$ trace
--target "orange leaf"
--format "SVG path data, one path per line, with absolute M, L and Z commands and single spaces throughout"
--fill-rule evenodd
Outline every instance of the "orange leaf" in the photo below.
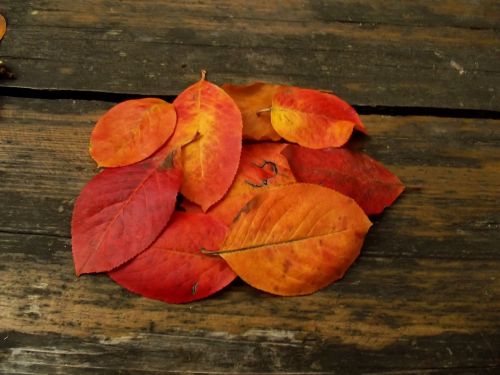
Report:
M 271 124 L 270 115 L 268 112 L 259 113 L 258 111 L 266 108 L 270 108 L 272 104 L 272 99 L 279 85 L 275 85 L 262 82 L 257 82 L 247 85 L 239 85 L 225 84 L 221 87 L 231 96 L 238 106 L 242 114 L 243 122 L 243 138 L 251 140 L 277 140 L 281 139 L 280 135 L 275 131 Z
M 274 129 L 286 140 L 297 143 L 303 146 L 316 149 L 330 147 L 339 147 L 345 144 L 351 136 L 354 127 L 361 131 L 365 132 L 364 127 L 356 112 L 348 103 L 333 95 L 314 90 L 283 86 L 278 89 L 272 101 L 271 120 Z
M 219 253 L 242 279 L 256 288 L 273 294 L 289 296 L 309 294 L 318 290 L 341 278 L 358 255 L 362 246 L 364 237 L 371 225 L 370 221 L 355 201 L 333 190 L 312 184 L 292 184 L 269 190 L 259 194 L 247 203 L 231 227 L 230 232 Z
M 143 98 L 145 99 L 130 100 L 117 104 L 99 119 L 92 133 L 90 143 L 90 154 L 100 167 L 115 167 L 129 165 L 145 159 L 158 150 L 172 134 L 175 128 L 176 120 L 176 114 L 173 105 L 157 98 Z
M 217 86 L 205 80 L 203 73 L 201 80 L 188 88 L 179 95 L 174 102 L 178 116 L 178 129 L 171 142 L 177 145 L 187 144 L 182 149 L 184 180 L 181 191 L 184 196 L 193 202 L 200 205 L 204 211 L 222 198 L 229 188 L 237 171 L 241 151 L 242 133 L 242 120 L 240 111 L 230 96 Z
M 256 143 L 258 144 L 244 145 L 242 149 L 240 164 L 234 181 L 230 189 L 223 199 L 222 199 L 207 212 L 229 226 L 236 215 L 245 204 L 256 194 L 267 188 L 293 183 L 296 182 L 288 164 L 287 160 L 281 153 L 288 144 L 270 143 Z
M 6 32 L 7 26 L 6 20 L 0 13 L 0 40 L 2 39 Z

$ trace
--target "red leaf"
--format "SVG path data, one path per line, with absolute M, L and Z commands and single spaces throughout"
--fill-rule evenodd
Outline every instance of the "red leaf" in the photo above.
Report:
M 282 152 L 287 158 L 293 173 L 298 181 L 317 184 L 336 190 L 354 199 L 368 215 L 381 213 L 385 207 L 390 206 L 403 191 L 404 187 L 399 178 L 386 169 L 383 165 L 365 154 L 345 149 L 333 149 L 313 150 L 294 145 L 290 145 Z
M 155 240 L 167 223 L 175 207 L 176 196 L 181 184 L 181 172 L 173 166 L 173 153 L 167 159 L 161 153 L 140 163 L 124 167 L 105 170 L 93 178 L 83 189 L 75 204 L 72 221 L 72 244 L 75 269 L 77 274 L 109 271 L 131 259 L 144 250 Z
M 131 291 L 147 297 L 172 303 L 184 303 L 204 298 L 222 289 L 234 280 L 236 276 L 223 259 L 203 254 L 200 250 L 218 250 L 228 231 L 227 227 L 215 219 L 206 214 L 198 213 L 187 213 L 175 212 L 167 228 L 151 247 L 123 266 L 109 273 L 110 277 L 118 283 Z

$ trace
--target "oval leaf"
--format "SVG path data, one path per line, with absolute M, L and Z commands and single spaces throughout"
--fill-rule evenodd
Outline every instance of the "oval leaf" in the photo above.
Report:
M 224 84 L 222 87 L 232 98 L 238 106 L 242 114 L 243 122 L 243 138 L 251 140 L 277 140 L 281 139 L 280 135 L 275 131 L 271 124 L 270 116 L 270 112 L 258 112 L 263 109 L 270 108 L 272 104 L 272 99 L 279 85 L 275 85 L 262 82 L 256 82 L 248 85 L 240 85 Z
M 256 288 L 274 294 L 288 296 L 309 294 L 318 290 L 341 278 L 359 254 L 366 233 L 372 224 L 355 201 L 333 190 L 312 184 L 292 184 L 269 190 L 259 194 L 247 203 L 231 227 L 230 232 L 219 253 L 242 279 Z
M 179 95 L 174 102 L 177 111 L 179 132 L 175 135 L 172 141 L 178 144 L 190 142 L 182 148 L 182 156 L 184 180 L 181 190 L 182 194 L 195 203 L 200 205 L 204 211 L 222 198 L 229 188 L 237 171 L 241 151 L 242 135 L 242 120 L 240 111 L 230 96 L 217 86 L 206 81 L 203 75 L 201 80 L 188 88 Z M 195 134 L 194 140 L 189 142 Z
M 314 150 L 290 145 L 282 152 L 287 158 L 294 174 L 298 181 L 317 184 L 336 190 L 354 199 L 368 215 L 381 213 L 385 207 L 390 206 L 403 191 L 404 187 L 399 178 L 386 169 L 383 165 L 365 154 L 345 149 L 334 149 Z
M 7 26 L 6 20 L 0 13 L 0 40 L 2 39 L 6 32 Z
M 316 149 L 330 147 L 339 147 L 345 144 L 351 136 L 354 127 L 364 132 L 364 126 L 353 108 L 347 103 L 334 95 L 314 90 L 283 86 L 278 89 L 272 101 L 271 120 L 274 129 L 286 140 L 297 143 L 303 146 Z
M 181 172 L 173 167 L 172 154 L 164 161 L 164 157 L 154 157 L 140 163 L 120 168 L 106 169 L 91 180 L 84 188 L 76 201 L 72 219 L 72 248 L 76 274 L 109 271 L 131 259 L 144 250 L 153 242 L 166 225 L 175 207 L 176 197 L 181 181 Z
M 223 199 L 216 204 L 207 212 L 229 226 L 240 209 L 256 194 L 263 190 L 296 182 L 288 164 L 287 159 L 280 153 L 288 144 L 270 143 L 255 143 L 257 144 L 244 145 L 242 149 L 241 158 L 237 173 L 234 181 L 230 189 Z
M 90 154 L 100 167 L 115 167 L 129 165 L 145 159 L 151 155 L 162 146 L 172 134 L 175 128 L 177 117 L 173 105 L 160 99 L 152 98 L 146 98 L 135 100 L 129 100 L 118 104 L 112 108 L 99 119 L 91 134 L 90 147 Z
M 175 212 L 166 229 L 151 247 L 126 264 L 109 273 L 110 277 L 119 284 L 131 291 L 147 297 L 171 303 L 184 303 L 205 298 L 225 287 L 237 277 L 223 259 L 203 254 L 200 250 L 218 250 L 227 233 L 227 227 L 215 219 L 205 214 Z

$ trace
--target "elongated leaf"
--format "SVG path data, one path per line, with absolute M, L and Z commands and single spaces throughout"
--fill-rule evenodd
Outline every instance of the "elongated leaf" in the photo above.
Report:
M 355 201 L 333 190 L 316 185 L 299 183 L 268 190 L 257 195 L 243 208 L 233 224 L 219 254 L 224 258 L 235 272 L 245 281 L 256 288 L 278 295 L 299 295 L 308 294 L 326 286 L 343 276 L 360 252 L 364 237 L 371 224 L 367 217 Z
M 271 121 L 275 130 L 285 139 L 303 146 L 316 149 L 330 147 L 339 147 L 345 144 L 350 137 L 354 127 L 362 132 L 366 132 L 363 124 L 353 108 L 347 103 L 334 95 L 314 90 L 283 86 L 277 90 L 272 100 Z
M 399 178 L 386 169 L 383 165 L 361 152 L 356 152 L 346 149 L 335 149 L 313 150 L 294 145 L 290 145 L 282 152 L 288 159 L 294 175 L 298 181 L 317 184 L 336 190 L 354 199 L 368 215 L 381 213 L 385 207 L 390 206 L 403 191 L 404 187 Z
M 200 250 L 218 250 L 224 239 L 228 229 L 217 220 L 205 214 L 175 212 L 168 226 L 151 247 L 126 264 L 109 273 L 110 277 L 125 288 L 147 297 L 171 303 L 184 303 L 204 298 L 222 289 L 234 280 L 236 275 L 223 259 L 203 254 Z
M 179 169 L 173 166 L 172 154 L 166 159 L 161 153 L 140 163 L 125 167 L 105 170 L 93 178 L 83 189 L 75 204 L 72 221 L 72 248 L 76 274 L 109 271 L 126 262 L 150 246 L 166 225 L 175 207 L 176 196 L 181 184 L 181 174 Z
M 231 96 L 238 106 L 242 114 L 243 122 L 243 138 L 251 140 L 277 140 L 281 139 L 280 135 L 276 132 L 272 126 L 269 112 L 258 112 L 264 109 L 272 107 L 272 99 L 279 85 L 275 85 L 262 82 L 256 82 L 246 85 L 239 85 L 225 84 L 221 87 Z
M 182 92 L 174 102 L 177 112 L 179 133 L 175 134 L 172 141 L 177 145 L 186 144 L 182 149 L 184 180 L 181 191 L 188 199 L 200 205 L 204 211 L 220 199 L 228 190 L 233 180 L 237 170 L 241 151 L 242 135 L 242 121 L 240 111 L 230 96 L 217 86 L 206 81 L 203 74 L 202 79 Z
M 230 189 L 223 199 L 216 204 L 207 212 L 227 225 L 231 224 L 235 216 L 248 201 L 252 197 L 263 190 L 296 182 L 286 159 L 281 153 L 287 144 L 273 143 L 255 143 L 257 144 L 244 145 L 242 149 L 240 164 L 234 181 Z
M 173 105 L 157 98 L 146 98 L 135 100 L 130 100 L 117 104 L 99 119 L 92 133 L 90 143 L 90 153 L 93 159 L 102 167 L 115 167 L 129 165 L 145 159 L 158 150 L 173 133 L 176 123 L 176 114 Z

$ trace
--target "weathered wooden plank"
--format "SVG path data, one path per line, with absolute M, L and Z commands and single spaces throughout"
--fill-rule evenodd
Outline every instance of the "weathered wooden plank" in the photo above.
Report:
M 418 2 L 385 0 L 333 0 L 308 1 L 288 0 L 286 4 L 280 4 L 275 2 L 265 3 L 256 2 L 251 4 L 239 2 L 237 7 L 234 2 L 225 0 L 199 1 L 195 0 L 179 1 L 144 0 L 139 3 L 132 0 L 123 0 L 119 2 L 112 0 L 93 2 L 75 1 L 70 4 L 65 0 L 53 0 L 35 3 L 17 1 L 3 6 L 8 9 L 24 7 L 26 13 L 52 11 L 57 20 L 69 17 L 80 18 L 82 14 L 91 19 L 97 19 L 100 13 L 108 11 L 112 14 L 139 11 L 152 13 L 152 9 L 162 10 L 162 17 L 168 20 L 189 15 L 199 15 L 208 19 L 225 18 L 257 18 L 271 21 L 281 20 L 291 22 L 303 22 L 313 19 L 329 22 L 336 22 L 428 26 L 448 26 L 473 29 L 498 29 L 500 21 L 500 5 L 494 0 L 483 0 L 479 2 L 468 0 L 442 0 L 438 2 L 431 0 L 422 0 Z M 82 7 L 86 4 L 87 8 Z
M 363 252 L 369 256 L 387 256 L 477 259 L 496 259 L 500 257 L 497 245 L 500 241 L 498 209 L 500 197 L 500 156 L 498 149 L 500 138 L 500 121 L 422 117 L 363 116 L 371 135 L 367 138 L 358 137 L 354 142 L 399 175 L 409 188 L 403 195 L 381 218 L 375 218 L 376 225 L 371 229 Z M 74 200 L 84 185 L 97 171 L 87 152 L 89 135 L 95 121 L 113 103 L 63 100 L 52 101 L 4 97 L 0 103 L 0 190 L 2 197 L 0 204 L 0 231 L 16 233 L 33 233 L 69 237 L 71 213 Z
M 273 297 L 237 283 L 212 298 L 189 305 L 169 305 L 136 296 L 122 289 L 105 276 L 86 276 L 78 279 L 74 276 L 69 240 L 41 235 L 3 234 L 0 238 L 0 285 L 8 286 L 0 289 L 0 371 L 7 373 L 23 372 L 70 373 L 129 371 L 160 373 L 198 371 L 271 373 L 361 373 L 393 370 L 490 368 L 498 365 L 500 342 L 498 314 L 500 307 L 500 280 L 498 276 L 499 260 L 443 260 L 361 257 L 342 281 L 310 296 L 293 298 Z
M 200 68 L 206 68 L 215 82 L 238 82 L 257 79 L 333 90 L 355 104 L 500 110 L 500 101 L 496 92 L 500 84 L 498 61 L 500 56 L 498 3 L 493 1 L 477 3 L 444 1 L 439 4 L 429 1 L 416 4 L 388 0 L 347 2 L 323 1 L 257 2 L 251 4 L 241 1 L 146 2 L 107 0 L 76 1 L 48 0 L 40 4 L 23 1 L 8 2 L 1 10 L 9 18 L 10 26 L 0 49 L 2 58 L 17 74 L 18 80 L 1 82 L 3 86 L 175 95 L 197 78 Z

